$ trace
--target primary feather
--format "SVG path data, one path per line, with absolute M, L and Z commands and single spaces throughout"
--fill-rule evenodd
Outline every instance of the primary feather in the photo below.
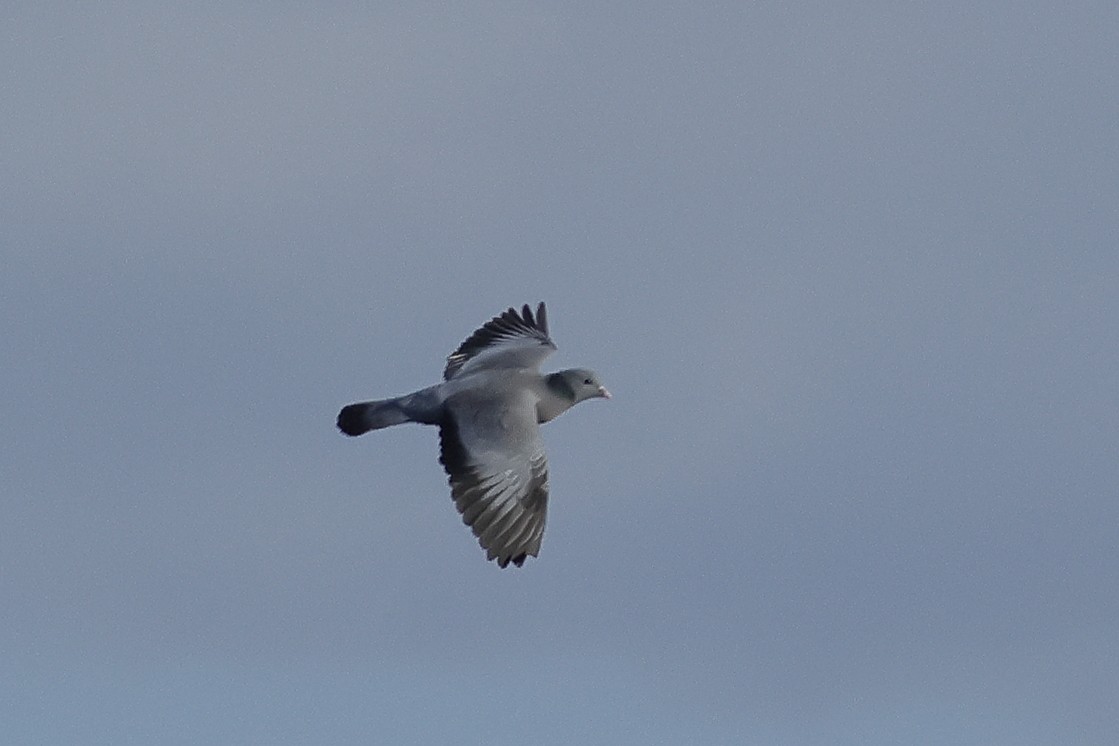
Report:
M 538 306 L 535 316 L 528 305 L 524 305 L 520 315 L 512 307 L 490 320 L 472 334 L 448 357 L 443 379 L 449 380 L 455 376 L 486 368 L 536 368 L 556 347 L 548 335 L 546 309 L 542 301 Z

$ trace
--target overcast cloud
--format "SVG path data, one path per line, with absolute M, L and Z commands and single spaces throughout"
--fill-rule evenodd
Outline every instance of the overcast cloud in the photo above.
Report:
M 1119 88 L 1119 10 L 1108 4 L 540 3 L 390 4 L 10 3 L 0 14 L 0 334 L 3 350 L 0 445 L 0 720 L 12 743 L 1110 744 L 1119 730 Z M 558 350 L 548 367 L 594 366 L 616 398 L 581 406 L 546 427 L 553 497 L 542 553 L 519 571 L 488 564 L 452 507 L 432 428 L 396 428 L 349 441 L 334 430 L 336 409 L 349 401 L 401 393 L 438 381 L 444 357 L 476 326 L 508 305 L 547 300 Z

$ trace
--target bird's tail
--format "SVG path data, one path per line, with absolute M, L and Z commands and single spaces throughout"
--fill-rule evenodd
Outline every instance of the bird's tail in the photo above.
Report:
M 438 385 L 403 396 L 388 399 L 355 403 L 342 408 L 338 415 L 337 426 L 344 433 L 351 436 L 357 436 L 369 431 L 409 422 L 433 425 L 441 421 L 440 397 L 438 395 Z
M 338 428 L 344 433 L 350 436 L 357 436 L 372 430 L 380 429 L 395 425 L 413 421 L 404 410 L 399 399 L 382 400 L 356 403 L 345 406 L 339 413 L 337 421 Z

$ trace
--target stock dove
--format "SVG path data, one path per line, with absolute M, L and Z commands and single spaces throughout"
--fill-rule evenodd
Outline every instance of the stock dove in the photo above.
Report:
M 350 404 L 340 410 L 336 426 L 350 437 L 409 421 L 440 427 L 441 462 L 448 475 L 454 504 L 488 556 L 501 567 L 522 566 L 527 556 L 538 556 L 545 522 L 548 493 L 547 462 L 538 424 L 548 422 L 582 400 L 611 397 L 592 370 L 572 369 L 541 375 L 539 365 L 556 349 L 548 333 L 545 303 L 540 302 L 534 314 L 527 304 L 519 313 L 511 307 L 476 330 L 447 359 L 442 383 L 396 398 Z

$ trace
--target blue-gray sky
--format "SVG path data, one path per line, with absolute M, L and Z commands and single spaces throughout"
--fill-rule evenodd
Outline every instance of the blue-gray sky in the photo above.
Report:
M 0 10 L 0 336 L 3 346 L 0 509 L 0 722 L 19 743 L 1109 744 L 1119 727 L 1119 37 L 1119 9 L 1106 3 L 480 3 L 372 4 L 17 3 Z M 444 356 L 481 322 L 510 304 L 548 301 L 559 366 L 595 366 L 616 399 L 583 405 L 546 427 L 554 493 L 542 555 L 517 572 L 488 564 L 451 506 L 431 428 L 397 428 L 348 441 L 332 425 L 339 405 L 436 382 Z

